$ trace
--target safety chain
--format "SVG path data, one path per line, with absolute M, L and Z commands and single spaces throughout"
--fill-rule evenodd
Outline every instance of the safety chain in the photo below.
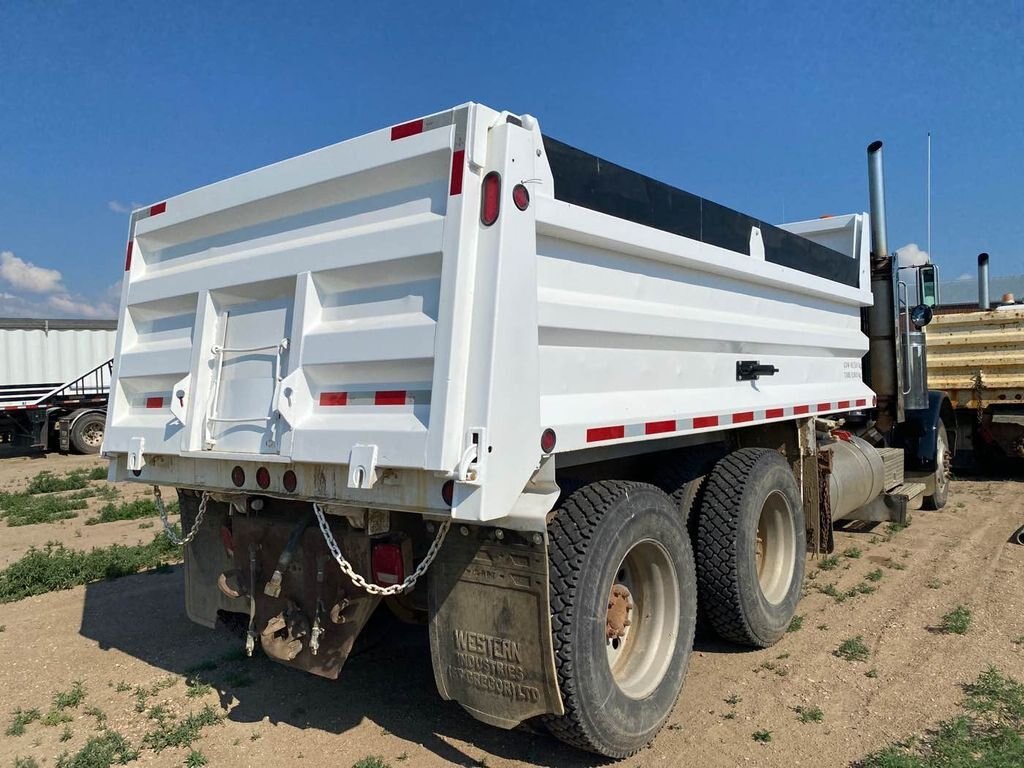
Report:
M 159 486 L 154 486 L 153 490 L 155 503 L 167 538 L 175 545 L 184 546 L 189 544 L 194 538 L 199 530 L 201 522 L 205 513 L 210 496 L 209 492 L 203 492 L 196 517 L 188 534 L 183 538 L 179 537 L 170 524 L 165 506 L 163 502 Z
M 348 576 L 357 587 L 372 595 L 381 596 L 397 595 L 411 589 L 430 566 L 440 550 L 450 526 L 450 521 L 446 520 L 439 525 L 436 535 L 425 557 L 410 575 L 405 578 L 401 583 L 384 587 L 368 582 L 354 570 L 343 554 L 329 526 L 322 508 L 320 504 L 314 502 L 313 507 L 320 528 L 330 552 L 344 574 Z

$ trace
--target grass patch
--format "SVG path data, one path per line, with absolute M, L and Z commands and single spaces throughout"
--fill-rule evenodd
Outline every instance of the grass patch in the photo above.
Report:
M 62 731 L 62 732 L 58 740 L 62 743 L 69 741 L 73 737 L 73 733 L 71 727 L 66 725 Z
M 817 706 L 798 706 L 793 709 L 797 713 L 800 723 L 819 723 L 823 721 L 824 717 L 823 711 Z
M 862 555 L 862 550 L 855 546 L 851 546 L 842 553 L 844 557 L 852 559 L 859 559 Z
M 864 673 L 865 677 L 872 679 L 878 678 L 878 673 L 877 669 L 873 668 L 868 670 Z
M 56 693 L 52 700 L 52 704 L 55 709 L 77 708 L 84 700 L 86 695 L 86 690 L 82 681 L 74 681 L 69 690 Z
M 41 720 L 42 724 L 49 727 L 55 727 L 62 724 L 70 723 L 73 718 L 69 713 L 61 709 L 51 708 Z
M 879 568 L 877 568 L 868 573 L 865 578 L 869 581 L 874 582 L 879 582 L 883 577 L 883 571 Z
M 885 530 L 885 534 L 884 541 L 890 541 L 899 533 L 908 527 L 908 524 L 902 523 L 887 523 Z
M 77 511 L 87 507 L 87 502 L 83 496 L 33 496 L 26 493 L 0 493 L 0 517 L 6 519 L 8 525 L 12 527 L 53 522 L 77 517 Z
M 970 627 L 972 618 L 970 610 L 966 606 L 959 605 L 941 618 L 940 629 L 944 634 L 956 634 L 961 635 L 966 634 Z
M 856 661 L 866 661 L 870 655 L 870 651 L 863 641 L 863 637 L 859 635 L 843 641 L 837 649 L 833 651 L 833 655 L 851 662 Z
M 40 719 L 42 713 L 37 709 L 24 710 L 19 708 L 12 712 L 12 721 L 5 732 L 7 736 L 19 736 L 24 734 L 27 725 Z
M 16 756 L 13 764 L 13 768 L 39 768 L 37 761 L 31 757 L 26 757 Z
M 49 471 L 44 470 L 32 478 L 25 489 L 26 493 L 32 495 L 78 490 L 88 487 L 89 481 L 89 473 L 85 470 L 76 470 L 62 476 L 58 476 Z
M 817 565 L 818 569 L 827 571 L 836 569 L 839 564 L 839 557 L 836 555 L 832 555 L 826 557 L 819 561 Z
M 184 764 L 187 768 L 201 768 L 204 766 L 208 765 L 208 760 L 202 752 L 192 749 L 186 757 Z
M 126 682 L 128 681 L 120 680 L 115 687 L 115 692 L 125 692 L 131 690 L 131 686 Z
M 138 758 L 139 754 L 138 750 L 133 749 L 129 741 L 116 732 L 108 730 L 97 736 L 90 737 L 86 744 L 74 755 L 65 754 L 60 756 L 56 764 L 57 768 L 108 768 L 115 764 L 125 764 Z
M 42 549 L 32 548 L 20 559 L 0 571 L 0 603 L 12 602 L 26 597 L 69 588 L 94 581 L 125 576 L 169 562 L 180 560 L 181 551 L 164 536 L 159 534 L 148 544 L 126 546 L 117 544 L 88 551 L 72 550 L 51 541 Z
M 931 589 L 935 589 L 935 590 L 939 589 L 943 586 L 943 582 L 939 579 L 933 578 L 927 582 L 926 586 Z
M 1024 685 L 990 666 L 975 682 L 964 687 L 966 696 L 961 705 L 962 713 L 951 720 L 943 722 L 924 737 L 906 740 L 869 755 L 857 764 L 861 768 L 945 768 L 949 766 L 984 766 L 988 768 L 1018 768 L 1024 764 Z
M 353 764 L 352 768 L 391 768 L 390 764 L 384 761 L 383 757 L 375 756 L 370 756 L 368 757 L 364 757 Z
M 207 683 L 198 678 L 192 678 L 187 681 L 186 694 L 187 698 L 199 698 L 213 692 L 213 687 Z
M 752 735 L 753 741 L 760 743 L 768 743 L 772 741 L 772 733 L 768 730 L 762 729 L 754 732 Z
M 856 593 L 861 594 L 869 594 L 874 593 L 877 589 L 877 587 L 864 581 L 862 581 L 854 587 Z
M 86 520 L 86 525 L 93 525 L 123 520 L 133 520 L 154 517 L 159 515 L 155 502 L 147 497 L 127 502 L 122 502 L 118 504 L 108 503 L 101 508 L 97 516 Z M 173 502 L 166 505 L 168 514 L 178 514 L 177 502 Z
M 742 698 L 736 694 L 731 694 L 730 696 L 724 699 L 724 702 L 730 706 L 735 706 L 742 702 Z
M 87 478 L 94 481 L 99 480 L 106 480 L 108 475 L 108 468 L 103 466 L 99 466 L 94 468 L 87 473 Z
M 146 734 L 143 739 L 142 744 L 158 752 L 171 747 L 188 747 L 197 739 L 201 731 L 205 727 L 217 724 L 221 721 L 222 715 L 215 711 L 210 705 L 206 705 L 199 712 L 191 713 L 180 721 L 160 723 L 157 729 Z
M 798 631 L 802 628 L 804 619 L 803 615 L 795 615 L 792 619 L 787 629 L 790 633 Z

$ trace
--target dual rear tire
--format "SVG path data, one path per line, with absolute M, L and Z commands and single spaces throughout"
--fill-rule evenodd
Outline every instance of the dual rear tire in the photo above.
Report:
M 725 639 L 756 647 L 768 647 L 784 635 L 799 599 L 806 547 L 801 497 L 789 465 L 777 451 L 744 448 L 720 459 L 697 486 L 690 484 L 679 493 L 637 482 L 601 481 L 582 487 L 565 500 L 549 523 L 550 594 L 556 671 L 566 714 L 545 718 L 551 733 L 573 746 L 613 758 L 627 757 L 647 745 L 665 724 L 682 689 L 694 637 L 698 600 L 709 623 Z M 687 531 L 687 513 L 695 514 Z

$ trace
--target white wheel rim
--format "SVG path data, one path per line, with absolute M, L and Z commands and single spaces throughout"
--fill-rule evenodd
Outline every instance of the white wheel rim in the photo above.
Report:
M 617 638 L 606 639 L 607 659 L 614 681 L 623 694 L 633 699 L 641 699 L 651 694 L 661 682 L 671 663 L 677 642 L 682 598 L 674 565 L 664 547 L 654 540 L 644 540 L 637 543 L 629 550 L 616 570 L 609 595 L 616 586 L 625 586 L 631 596 L 630 623 Z
M 788 594 L 794 574 L 796 544 L 792 512 L 788 498 L 780 491 L 772 491 L 764 501 L 755 534 L 755 562 L 760 588 L 765 599 L 772 604 L 780 604 Z

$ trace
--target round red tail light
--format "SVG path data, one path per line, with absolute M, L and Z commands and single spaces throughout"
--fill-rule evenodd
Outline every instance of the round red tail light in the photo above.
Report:
M 556 443 L 556 434 L 553 429 L 548 428 L 543 431 L 541 438 L 541 448 L 544 453 L 550 453 L 554 450 Z
M 451 506 L 453 502 L 454 486 L 454 480 L 448 480 L 443 485 L 441 491 L 442 499 L 446 505 Z
M 513 189 L 512 197 L 514 203 L 519 210 L 524 211 L 529 207 L 530 197 L 527 187 L 523 184 L 517 184 Z
M 501 183 L 500 176 L 497 172 L 493 171 L 484 176 L 482 184 L 481 221 L 483 225 L 489 226 L 495 223 L 498 218 L 500 210 L 500 189 Z
M 231 473 L 231 479 L 233 484 L 237 487 L 242 487 L 245 483 L 245 473 L 241 466 L 235 466 Z
M 293 470 L 288 470 L 283 474 L 282 481 L 283 485 L 286 491 L 291 492 L 295 492 L 297 485 L 297 476 Z
M 256 480 L 257 484 L 260 488 L 265 489 L 269 487 L 271 479 L 269 470 L 265 467 L 259 467 L 256 473 Z

